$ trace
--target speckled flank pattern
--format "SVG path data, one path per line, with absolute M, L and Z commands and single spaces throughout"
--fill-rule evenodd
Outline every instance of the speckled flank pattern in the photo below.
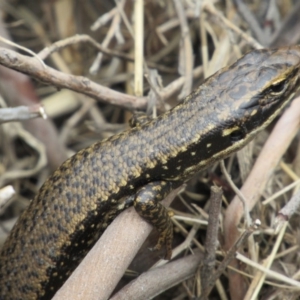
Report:
M 80 151 L 60 166 L 56 172 L 48 179 L 15 225 L 0 254 L 0 300 L 51 299 L 55 291 L 59 288 L 117 214 L 132 204 L 140 214 L 158 229 L 160 236 L 156 248 L 166 246 L 166 257 L 171 258 L 172 224 L 166 211 L 159 202 L 168 192 L 200 170 L 236 151 L 250 141 L 254 134 L 266 126 L 278 113 L 299 87 L 299 72 L 300 48 L 295 46 L 278 50 L 264 50 L 254 51 L 246 55 L 230 67 L 223 69 L 208 79 L 181 104 L 154 120 L 138 123 L 138 126 Z

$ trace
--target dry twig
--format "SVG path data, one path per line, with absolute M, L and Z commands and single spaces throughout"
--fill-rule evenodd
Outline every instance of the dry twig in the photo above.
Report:
M 3 123 L 8 122 L 25 120 L 37 118 L 41 117 L 46 120 L 47 116 L 42 106 L 38 105 L 33 105 L 31 106 L 21 106 L 10 108 L 1 108 L 0 111 L 0 124 Z
M 216 261 L 216 252 L 218 245 L 219 214 L 221 210 L 222 198 L 223 193 L 221 188 L 216 187 L 212 185 L 211 190 L 210 204 L 209 213 L 209 218 L 207 230 L 206 234 L 205 247 L 205 252 L 203 261 L 202 266 L 200 271 L 201 275 L 202 295 L 200 299 L 206 299 L 209 293 L 209 291 L 213 285 L 211 279 L 213 275 L 215 267 Z

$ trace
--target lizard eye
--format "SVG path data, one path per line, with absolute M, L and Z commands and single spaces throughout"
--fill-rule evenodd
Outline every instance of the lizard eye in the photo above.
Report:
M 244 136 L 245 135 L 243 130 L 241 129 L 242 128 L 238 129 L 230 133 L 230 138 L 232 143 L 233 141 L 233 143 L 238 141 L 242 139 Z
M 286 82 L 285 80 L 281 80 L 283 81 L 276 82 L 269 87 L 270 88 L 270 92 L 273 94 L 277 95 L 281 93 L 285 90 L 286 86 Z

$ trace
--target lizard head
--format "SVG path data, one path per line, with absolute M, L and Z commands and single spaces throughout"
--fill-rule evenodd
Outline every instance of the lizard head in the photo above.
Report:
M 233 142 L 240 142 L 244 144 L 254 136 L 259 131 L 263 129 L 279 114 L 282 109 L 293 97 L 300 87 L 300 46 L 292 46 L 278 49 L 269 49 L 255 50 L 247 54 L 240 59 L 226 70 L 220 71 L 219 75 L 215 77 L 216 82 L 222 87 L 222 81 L 227 81 L 227 86 L 224 90 L 223 95 L 227 99 L 217 110 L 222 119 L 222 111 L 224 124 L 222 134 L 223 137 L 229 136 Z M 226 117 L 225 111 L 229 112 Z M 230 104 L 230 109 L 227 108 Z

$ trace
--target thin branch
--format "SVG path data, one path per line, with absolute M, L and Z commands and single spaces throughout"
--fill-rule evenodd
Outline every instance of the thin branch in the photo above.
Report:
M 183 281 L 186 280 L 194 275 L 198 268 L 198 266 L 202 259 L 202 254 L 196 251 L 196 253 L 167 264 L 158 268 L 152 269 L 140 275 L 137 279 L 132 281 L 113 296 L 112 296 L 111 300 L 134 299 L 151 299 L 157 295 Z
M 261 44 L 260 44 L 253 38 L 245 33 L 239 28 L 222 15 L 219 11 L 217 11 L 213 5 L 207 1 L 203 7 L 204 10 L 216 17 L 217 17 L 217 19 L 221 21 L 224 26 L 228 29 L 234 31 L 237 35 L 241 37 L 255 49 L 259 49 L 263 48 Z
M 44 60 L 52 54 L 68 46 L 77 44 L 82 43 L 89 43 L 94 47 L 100 52 L 111 57 L 115 57 L 129 61 L 133 62 L 134 58 L 133 56 L 116 50 L 107 48 L 102 45 L 88 35 L 84 34 L 77 34 L 77 35 L 58 41 L 45 48 L 38 53 L 39 57 Z M 168 67 L 146 60 L 148 67 L 154 68 L 162 72 L 171 73 L 177 73 L 176 69 Z
M 253 232 L 254 228 L 255 227 L 250 227 L 241 234 L 239 238 L 233 246 L 228 252 L 226 256 L 223 260 L 214 274 L 213 274 L 208 282 L 209 286 L 207 288 L 204 292 L 203 296 L 203 299 L 208 296 L 212 289 L 215 283 L 219 278 L 221 275 L 229 265 L 231 261 L 235 258 L 237 251 L 241 246 Z
M 45 167 L 47 163 L 47 157 L 46 152 L 45 145 L 29 132 L 24 129 L 19 123 L 7 123 L 5 127 L 3 126 L 4 130 L 8 132 L 12 136 L 17 136 L 24 140 L 27 144 L 38 152 L 39 157 L 34 167 L 30 169 L 15 169 L 9 170 L 0 176 L 0 186 L 1 186 L 8 181 L 17 178 L 19 179 L 28 177 L 38 173 L 41 169 Z
M 276 218 L 274 223 L 275 231 L 278 232 L 289 219 L 299 210 L 300 204 L 300 191 L 298 191 L 278 213 L 278 215 Z
M 192 88 L 193 79 L 192 75 L 193 65 L 193 52 L 191 38 L 189 29 L 187 19 L 183 5 L 182 1 L 177 0 L 173 0 L 178 17 L 180 23 L 181 31 L 180 55 L 179 67 L 181 75 L 185 75 L 186 79 L 179 97 L 185 97 L 191 92 Z
M 103 47 L 107 47 L 114 37 L 120 37 L 116 39 L 118 43 L 122 43 L 124 40 L 120 33 L 120 27 L 121 17 L 119 12 L 114 15 L 111 24 L 107 33 L 105 36 L 104 40 L 102 41 L 102 45 Z M 100 69 L 103 57 L 103 53 L 99 52 L 96 57 L 89 70 L 91 74 L 96 74 L 98 71 Z M 122 11 L 126 0 L 122 0 L 119 4 Z
M 140 109 L 145 109 L 147 105 L 147 97 L 137 97 L 118 92 L 101 85 L 97 84 L 85 77 L 66 74 L 49 67 L 43 68 L 37 60 L 17 53 L 17 52 L 0 47 L 0 64 L 4 66 L 18 71 L 27 74 L 35 79 L 60 88 L 66 88 L 89 96 L 97 100 L 122 107 L 129 110 Z M 162 100 L 166 99 L 179 90 L 185 81 L 185 77 L 183 75 L 171 83 L 165 88 L 160 91 L 160 96 Z M 202 67 L 198 67 L 193 70 L 193 77 L 199 77 L 202 73 Z
M 26 120 L 31 119 L 43 117 L 41 118 L 46 119 L 47 117 L 43 107 L 41 105 L 37 104 L 37 105 L 26 106 L 22 106 L 6 108 L 0 108 L 0 124 L 2 123 L 16 121 Z
M 26 74 L 34 78 L 47 84 L 53 85 L 59 88 L 65 88 L 87 95 L 100 101 L 123 107 L 131 110 L 134 109 L 141 109 L 146 107 L 146 98 L 140 98 L 118 92 L 98 84 L 85 77 L 66 74 L 49 67 L 42 67 L 39 61 L 34 58 L 28 57 L 17 53 L 11 50 L 3 48 L 0 48 L 0 64 L 7 67 Z
M 136 0 L 134 4 L 134 14 L 135 18 L 134 26 L 135 42 L 134 53 L 135 57 L 134 64 L 134 94 L 137 96 L 143 96 L 143 86 L 144 72 L 143 68 L 144 60 L 144 0 Z
M 260 43 L 264 45 L 266 44 L 266 37 L 260 25 L 256 19 L 254 15 L 244 2 L 241 0 L 234 0 L 234 2 L 240 14 L 248 24 L 250 28 Z
M 230 175 L 227 171 L 224 162 L 224 160 L 222 160 L 221 162 L 220 160 L 220 165 L 222 172 L 230 186 L 236 194 L 242 203 L 243 205 L 244 216 L 248 227 L 251 225 L 251 220 L 248 207 L 247 206 L 247 200 L 243 194 L 237 187 L 232 180 Z
M 214 272 L 216 261 L 216 252 L 218 245 L 219 216 L 221 211 L 222 197 L 222 193 L 223 195 L 222 189 L 212 185 L 211 190 L 210 204 L 209 211 L 209 216 L 208 225 L 206 233 L 205 246 L 205 253 L 201 270 L 201 279 L 202 291 L 203 295 L 207 295 L 208 295 L 208 291 L 210 287 L 211 278 Z M 204 297 L 200 299 L 205 299 L 205 296 Z
M 0 213 L 2 213 L 3 209 L 8 203 L 15 194 L 15 190 L 14 190 L 13 186 L 9 185 L 0 189 Z

